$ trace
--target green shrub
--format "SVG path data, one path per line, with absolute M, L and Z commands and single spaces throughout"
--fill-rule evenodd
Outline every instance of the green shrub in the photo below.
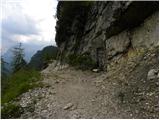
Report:
M 36 86 L 35 80 L 36 82 L 39 78 L 40 80 L 40 73 L 34 70 L 27 70 L 21 69 L 21 70 L 17 72 L 10 76 L 8 82 L 7 87 L 2 95 L 2 104 L 5 103 L 6 103 L 12 100 L 21 94 Z
M 20 117 L 21 113 L 23 112 L 20 106 L 13 104 L 10 103 L 8 104 L 2 109 L 1 110 L 1 117 L 2 119 L 6 119 L 13 118 L 11 119 L 16 118 Z
M 77 56 L 74 54 L 70 54 L 67 59 L 67 61 L 69 64 L 74 66 L 77 65 Z
M 85 70 L 86 69 L 91 69 L 95 67 L 96 66 L 96 62 L 92 60 L 93 59 L 89 56 L 90 55 L 86 53 L 86 54 L 79 55 L 73 54 L 69 55 L 67 61 L 70 65 L 76 66 L 81 69 Z

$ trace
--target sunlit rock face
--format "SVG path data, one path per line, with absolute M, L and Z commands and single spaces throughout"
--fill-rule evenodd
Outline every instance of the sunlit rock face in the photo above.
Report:
M 59 10 L 57 13 L 60 16 L 58 16 L 56 40 L 58 46 L 61 52 L 61 56 L 66 57 L 71 54 L 82 54 L 86 53 L 90 55 L 93 60 L 97 63 L 97 66 L 106 67 L 110 59 L 114 58 L 116 56 L 121 54 L 125 54 L 130 48 L 138 49 L 143 48 L 148 49 L 152 47 L 158 46 L 158 15 L 158 2 L 148 2 L 142 1 L 144 2 L 120 1 L 108 1 L 104 2 L 74 2 L 59 2 L 58 6 Z M 71 12 L 75 11 L 70 18 L 69 14 L 63 15 L 63 9 L 67 9 L 66 6 L 68 5 L 72 6 L 71 3 L 78 7 L 71 7 L 67 12 L 73 13 Z M 68 20 L 68 25 L 62 21 Z M 81 5 L 81 8 L 78 8 L 79 4 Z

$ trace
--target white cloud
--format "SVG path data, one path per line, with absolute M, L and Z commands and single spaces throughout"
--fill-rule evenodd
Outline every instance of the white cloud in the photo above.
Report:
M 40 45 L 38 44 L 47 45 L 56 45 L 55 40 L 55 34 L 56 34 L 55 30 L 56 20 L 53 16 L 56 14 L 56 10 L 57 2 L 56 0 L 2 0 L 2 15 L 1 20 L 3 24 L 2 25 L 2 38 L 3 44 L 7 44 L 9 43 L 8 41 L 16 42 L 19 41 L 25 44 L 35 44 Z M 2 48 L 3 50 L 3 46 L 2 44 Z M 3 45 L 6 46 L 8 45 Z

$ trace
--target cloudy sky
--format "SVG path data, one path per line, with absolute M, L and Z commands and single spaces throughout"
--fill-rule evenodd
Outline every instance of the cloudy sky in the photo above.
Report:
M 55 30 L 56 20 L 54 16 L 55 16 L 56 12 L 57 0 L 4 0 L 0 1 L 2 2 L 1 6 L 2 12 L 0 19 L 1 25 L 1 39 L 2 43 L 1 50 L 2 54 L 4 53 L 10 48 L 19 42 L 22 42 L 24 47 L 25 47 L 26 51 L 34 51 L 38 49 L 42 49 L 42 47 L 49 45 L 56 45 L 55 40 Z

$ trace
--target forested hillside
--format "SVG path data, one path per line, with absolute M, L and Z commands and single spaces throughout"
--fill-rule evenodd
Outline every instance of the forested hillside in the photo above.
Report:
M 56 59 L 58 51 L 58 48 L 54 46 L 48 46 L 44 48 L 40 51 L 37 51 L 37 53 L 33 55 L 28 65 L 30 67 L 37 70 L 41 70 L 47 67 L 48 63 L 51 62 L 51 61 Z

